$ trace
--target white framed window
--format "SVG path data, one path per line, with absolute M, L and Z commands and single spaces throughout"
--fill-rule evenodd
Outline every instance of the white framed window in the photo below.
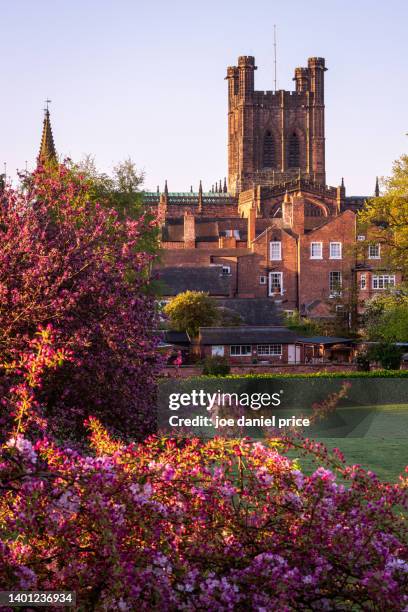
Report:
M 251 345 L 231 345 L 230 348 L 230 355 L 233 356 L 247 356 L 252 354 L 252 350 Z
M 373 244 L 368 246 L 368 258 L 371 259 L 380 259 L 380 244 Z
M 343 312 L 344 310 L 344 305 L 339 305 L 338 303 L 335 308 L 336 312 Z
M 259 282 L 261 285 L 265 285 L 267 282 L 267 277 L 265 275 L 261 275 L 259 278 Z
M 395 275 L 382 274 L 380 275 L 373 275 L 372 278 L 372 288 L 375 289 L 382 289 L 380 290 L 386 289 L 389 287 L 394 287 L 395 285 Z
M 231 266 L 227 265 L 223 265 L 222 268 L 222 275 L 225 276 L 230 275 L 231 273 Z
M 270 260 L 276 261 L 280 261 L 282 258 L 282 254 L 281 241 L 271 241 L 270 244 Z
M 211 352 L 212 356 L 224 356 L 224 346 L 222 345 L 213 345 L 211 348 Z
M 357 238 L 358 241 L 365 241 L 366 238 L 365 235 L 358 235 Z
M 293 316 L 295 311 L 293 310 L 284 310 L 284 313 L 288 316 Z
M 341 295 L 342 281 L 342 275 L 340 271 L 331 271 L 329 274 L 329 285 L 330 297 L 335 297 Z
M 342 257 L 342 243 L 340 242 L 330 242 L 330 259 L 341 259 Z
M 235 229 L 233 230 L 234 234 L 234 237 L 238 240 L 240 240 L 240 231 L 239 229 Z
M 283 292 L 283 273 L 281 272 L 270 272 L 269 275 L 269 295 L 280 294 L 284 293 Z
M 262 345 L 258 345 L 257 348 L 257 354 L 260 356 L 281 356 L 282 354 L 282 344 L 266 344 Z
M 310 258 L 313 259 L 322 259 L 323 255 L 323 247 L 322 242 L 312 242 L 310 246 Z
M 360 289 L 365 290 L 367 287 L 367 277 L 365 273 L 364 273 L 360 275 Z

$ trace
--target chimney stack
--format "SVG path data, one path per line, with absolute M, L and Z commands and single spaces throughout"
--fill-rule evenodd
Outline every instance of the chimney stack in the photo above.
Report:
M 193 213 L 189 211 L 185 211 L 184 216 L 184 248 L 195 248 L 196 244 L 195 225 L 195 217 Z

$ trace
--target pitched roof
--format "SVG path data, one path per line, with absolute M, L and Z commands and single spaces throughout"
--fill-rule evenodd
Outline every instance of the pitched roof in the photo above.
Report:
M 282 326 L 240 326 L 227 328 L 215 327 L 206 327 L 200 328 L 200 343 L 204 345 L 215 345 L 250 344 L 294 343 L 297 337 L 296 333 Z
M 154 332 L 155 336 L 160 338 L 163 342 L 168 344 L 183 345 L 190 345 L 190 339 L 186 331 L 166 330 L 158 330 Z
M 158 280 L 164 284 L 163 295 L 176 295 L 188 290 L 208 292 L 211 296 L 227 296 L 230 294 L 231 276 L 221 274 L 221 266 L 205 267 L 191 267 L 184 266 L 180 267 L 167 267 L 158 271 Z
M 227 299 L 220 299 L 217 303 L 221 306 L 233 311 L 239 314 L 246 325 L 280 325 L 282 322 L 282 316 L 281 312 L 270 298 L 229 298 Z

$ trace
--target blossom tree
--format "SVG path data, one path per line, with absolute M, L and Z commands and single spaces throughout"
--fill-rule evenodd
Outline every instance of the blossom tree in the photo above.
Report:
M 154 299 L 149 289 L 148 270 L 151 259 L 140 247 L 141 236 L 156 223 L 145 218 L 131 219 L 121 216 L 114 210 L 98 204 L 90 194 L 91 185 L 86 177 L 67 164 L 40 167 L 17 189 L 6 187 L 1 195 L 0 216 L 0 353 L 2 362 L 13 361 L 18 353 L 26 350 L 39 325 L 52 324 L 57 330 L 63 347 L 72 352 L 73 359 L 65 362 L 61 368 L 48 371 L 36 395 L 45 406 L 50 428 L 66 438 L 76 437 L 84 419 L 90 411 L 111 428 L 134 435 L 150 432 L 153 424 L 154 384 L 160 361 L 151 332 L 155 324 Z M 7 386 L 12 382 L 3 369 L 0 379 L 4 396 Z

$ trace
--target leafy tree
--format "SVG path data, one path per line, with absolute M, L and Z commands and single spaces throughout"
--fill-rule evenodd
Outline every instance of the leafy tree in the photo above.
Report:
M 88 193 L 91 200 L 107 207 L 115 209 L 118 213 L 120 218 L 138 219 L 142 217 L 147 221 L 146 230 L 139 240 L 144 250 L 150 253 L 158 253 L 158 239 L 159 233 L 158 226 L 155 222 L 155 215 L 150 211 L 145 209 L 143 202 L 143 193 L 142 188 L 145 176 L 144 172 L 137 169 L 130 157 L 114 166 L 112 175 L 98 171 L 94 158 L 87 155 L 84 160 L 78 164 L 72 164 L 72 168 L 83 175 L 88 184 Z
M 208 293 L 195 291 L 186 291 L 175 296 L 164 308 L 164 312 L 169 318 L 173 328 L 180 331 L 185 331 L 192 337 L 197 337 L 200 327 L 211 326 L 217 322 L 219 317 L 215 300 L 208 295 Z
M 400 369 L 400 365 L 402 353 L 403 353 L 402 349 L 394 344 L 388 343 L 382 343 L 376 346 L 375 346 L 370 349 L 369 354 L 370 359 L 374 361 L 378 361 L 384 369 L 389 370 L 395 370 Z
M 388 256 L 390 264 L 397 269 L 401 269 L 406 274 L 408 270 L 408 155 L 403 155 L 393 163 L 393 169 L 391 177 L 383 179 L 384 193 L 381 197 L 371 199 L 359 215 L 360 223 L 374 225 L 373 240 L 385 245 L 384 251 Z
M 408 296 L 401 291 L 397 293 L 387 293 L 381 296 L 377 296 L 367 303 L 364 319 L 365 333 L 370 340 L 390 343 L 395 342 L 408 342 Z
M 141 237 L 150 227 L 143 217 L 139 219 L 120 218 L 115 210 L 101 206 L 89 196 L 90 185 L 85 177 L 67 164 L 38 168 L 25 182 L 23 189 L 6 188 L 2 195 L 0 211 L 0 359 L 12 362 L 17 351 L 24 351 L 40 325 L 53 324 L 63 348 L 72 351 L 73 361 L 67 361 L 61 369 L 48 373 L 37 398 L 46 405 L 50 421 L 64 437 L 75 436 L 81 429 L 84 418 L 90 413 L 98 415 L 104 423 L 130 434 L 150 431 L 155 419 L 151 407 L 154 401 L 154 383 L 160 359 L 155 349 L 157 341 L 150 335 L 156 320 L 153 297 L 149 293 L 149 282 L 146 270 L 153 258 L 142 249 Z M 0 369 L 0 387 L 4 380 Z

